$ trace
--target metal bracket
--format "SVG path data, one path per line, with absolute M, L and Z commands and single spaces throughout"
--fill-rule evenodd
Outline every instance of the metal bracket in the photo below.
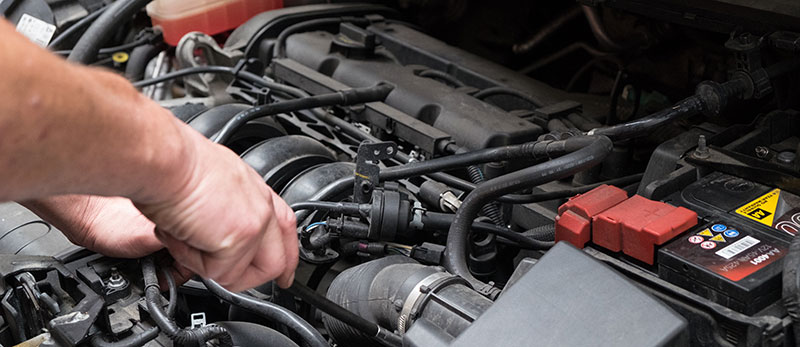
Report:
M 384 160 L 392 158 L 398 149 L 394 142 L 381 142 L 373 143 L 365 141 L 360 144 L 357 153 L 356 160 L 355 181 L 353 198 L 355 203 L 366 203 L 370 201 L 374 189 L 379 183 L 380 168 L 378 164 L 380 160 Z

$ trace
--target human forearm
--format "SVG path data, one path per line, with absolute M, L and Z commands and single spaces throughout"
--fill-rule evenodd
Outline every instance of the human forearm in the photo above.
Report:
M 162 108 L 140 94 L 124 79 L 109 72 L 70 64 L 34 45 L 15 32 L 7 22 L 0 20 L 0 69 L 4 83 L 0 83 L 0 93 L 7 102 L 0 103 L 0 167 L 0 181 L 15 183 L 0 188 L 0 200 L 18 200 L 70 193 L 126 196 L 140 202 L 151 202 L 166 189 L 175 189 L 184 183 L 185 174 L 191 165 L 181 162 L 193 158 L 186 140 L 194 135 Z

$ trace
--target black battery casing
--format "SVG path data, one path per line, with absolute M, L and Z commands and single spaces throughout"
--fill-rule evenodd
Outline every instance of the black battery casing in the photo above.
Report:
M 754 314 L 779 299 L 781 294 L 782 257 L 787 253 L 792 235 L 738 214 L 736 210 L 775 190 L 770 187 L 721 173 L 711 173 L 665 200 L 671 204 L 688 208 L 696 212 L 702 222 L 660 248 L 656 257 L 659 277 L 722 305 L 745 314 Z M 789 200 L 796 201 L 796 196 Z

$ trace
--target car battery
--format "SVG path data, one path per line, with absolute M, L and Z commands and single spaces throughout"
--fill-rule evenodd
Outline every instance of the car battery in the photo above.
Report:
M 781 298 L 782 257 L 786 255 L 792 238 L 800 229 L 800 197 L 782 190 L 721 173 L 712 173 L 671 196 L 665 201 L 676 206 L 682 206 L 698 213 L 702 223 L 679 236 L 659 249 L 657 259 L 659 277 L 722 305 L 745 314 L 754 314 Z

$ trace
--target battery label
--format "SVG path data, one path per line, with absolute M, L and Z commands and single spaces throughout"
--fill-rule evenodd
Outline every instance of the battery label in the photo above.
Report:
M 716 252 L 716 254 L 726 259 L 729 259 L 735 256 L 760 242 L 759 240 L 754 238 L 755 237 L 748 236 L 726 247 L 721 250 Z
M 797 235 L 800 231 L 800 197 L 774 188 L 773 190 L 738 208 L 734 211 L 740 215 L 773 228 L 791 236 Z
M 783 257 L 786 252 L 786 245 L 756 235 L 746 230 L 721 223 L 717 223 L 690 234 L 681 242 L 674 242 L 667 246 L 666 249 L 690 262 L 705 268 L 732 281 L 739 281 Z

